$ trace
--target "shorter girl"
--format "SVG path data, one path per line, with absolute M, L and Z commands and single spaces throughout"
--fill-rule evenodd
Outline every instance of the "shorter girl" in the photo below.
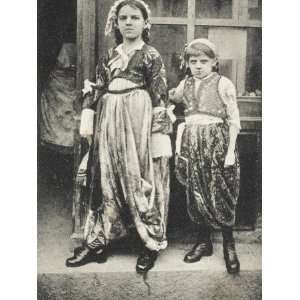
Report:
M 218 64 L 216 46 L 207 39 L 196 39 L 189 44 L 184 52 L 184 60 L 188 76 L 180 83 L 177 88 L 170 91 L 170 99 L 176 103 L 183 103 L 185 107 L 185 119 L 184 128 L 179 128 L 176 143 L 177 147 L 176 174 L 179 181 L 186 186 L 188 213 L 193 222 L 199 225 L 199 234 L 197 243 L 185 256 L 184 261 L 188 263 L 199 261 L 202 256 L 210 256 L 214 252 L 210 236 L 212 228 L 221 228 L 223 236 L 223 248 L 226 267 L 229 273 L 239 273 L 240 264 L 235 249 L 235 244 L 232 232 L 232 227 L 235 222 L 235 212 L 239 191 L 239 177 L 240 173 L 238 157 L 235 148 L 237 135 L 240 129 L 239 113 L 236 100 L 236 93 L 234 85 L 228 78 L 221 76 L 217 73 Z

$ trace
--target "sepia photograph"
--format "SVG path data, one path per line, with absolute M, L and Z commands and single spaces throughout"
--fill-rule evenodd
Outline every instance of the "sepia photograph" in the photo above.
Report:
M 262 300 L 262 99 L 262 0 L 37 0 L 37 171 L 37 277 L 37 300 L 117 299 Z

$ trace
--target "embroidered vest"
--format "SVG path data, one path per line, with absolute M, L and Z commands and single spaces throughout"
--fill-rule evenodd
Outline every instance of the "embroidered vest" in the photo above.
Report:
M 205 114 L 217 117 L 224 119 L 227 117 L 225 106 L 219 94 L 218 89 L 219 81 L 221 77 L 219 74 L 215 73 L 209 77 L 202 80 L 199 87 L 197 91 L 195 89 L 195 79 L 192 77 L 187 78 L 185 82 L 184 89 L 183 93 L 184 103 L 186 107 L 185 111 L 185 116 L 187 116 L 199 113 Z

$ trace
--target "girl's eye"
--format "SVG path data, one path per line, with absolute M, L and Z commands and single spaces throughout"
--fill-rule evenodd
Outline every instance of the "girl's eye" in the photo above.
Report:
M 136 20 L 140 19 L 139 16 L 132 16 L 132 19 Z
M 125 16 L 119 16 L 119 19 L 122 20 L 126 20 L 127 17 Z
M 200 60 L 201 64 L 205 64 L 209 61 L 205 60 L 201 60 L 201 62 Z

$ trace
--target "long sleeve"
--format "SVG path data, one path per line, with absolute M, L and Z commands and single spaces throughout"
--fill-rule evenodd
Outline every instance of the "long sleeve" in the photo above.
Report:
M 167 107 L 168 103 L 167 84 L 165 67 L 163 63 L 162 59 L 160 55 L 154 48 L 150 47 L 146 55 L 147 57 L 145 66 L 146 84 L 152 101 L 153 107 L 160 106 Z
M 183 98 L 183 94 L 184 90 L 185 79 L 183 79 L 176 88 L 175 88 L 170 91 L 174 91 L 172 93 L 172 98 L 170 98 L 171 101 L 175 103 L 180 103 L 184 102 Z
M 172 123 L 166 109 L 169 103 L 168 100 L 166 73 L 164 64 L 160 55 L 157 50 L 152 47 L 148 47 L 145 56 L 144 65 L 145 63 L 145 80 L 148 92 L 152 101 L 153 108 L 152 129 L 152 133 L 157 133 L 168 134 L 172 133 Z
M 98 100 L 105 91 L 107 88 L 108 83 L 109 79 L 109 70 L 107 66 L 109 58 L 109 54 L 108 54 L 100 59 L 99 60 L 97 66 L 96 65 L 95 80 L 96 86 L 94 87 L 93 92 L 86 95 L 84 99 L 82 107 L 83 109 L 88 108 L 96 109 L 95 108 L 96 104 Z
M 109 78 L 109 74 L 107 66 L 108 60 L 108 55 L 99 60 L 96 69 L 96 85 L 94 88 L 92 93 L 88 93 L 84 98 L 82 109 L 80 127 L 80 135 L 84 136 L 93 135 L 94 111 L 96 110 L 96 106 L 99 99 L 105 92 L 107 87 Z
M 236 96 L 236 90 L 232 82 L 227 78 L 222 76 L 219 83 L 219 93 L 224 104 L 226 108 L 226 110 L 228 117 L 228 121 L 230 125 L 233 125 L 237 128 L 238 132 L 241 128 L 240 121 L 239 109 L 238 108 Z

